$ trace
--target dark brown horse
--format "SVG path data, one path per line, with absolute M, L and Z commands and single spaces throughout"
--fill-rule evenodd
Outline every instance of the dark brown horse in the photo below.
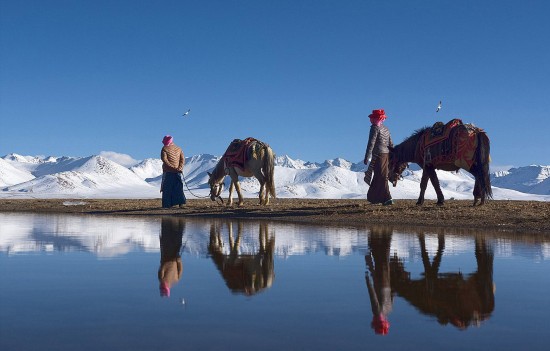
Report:
M 486 199 L 492 198 L 492 192 L 489 174 L 490 150 L 490 144 L 489 139 L 485 131 L 470 124 L 463 124 L 461 120 L 455 119 L 445 124 L 438 122 L 431 127 L 425 127 L 415 132 L 401 143 L 390 150 L 389 179 L 395 188 L 399 178 L 410 162 L 418 164 L 423 170 L 420 186 L 421 192 L 416 205 L 422 205 L 424 201 L 424 196 L 429 178 L 437 194 L 437 205 L 444 205 L 444 197 L 440 187 L 439 181 L 435 170 L 456 171 L 462 168 L 471 173 L 475 178 L 475 183 L 473 191 L 474 199 L 474 207 L 480 199 L 480 204 L 484 204 Z
M 494 256 L 492 247 L 481 237 L 475 237 L 475 257 L 477 264 L 477 271 L 467 274 L 460 272 L 440 272 L 441 261 L 445 250 L 445 238 L 443 234 L 438 235 L 438 247 L 435 255 L 431 261 L 426 248 L 426 242 L 424 233 L 419 233 L 418 235 L 424 271 L 419 278 L 411 279 L 411 272 L 406 270 L 403 262 L 396 257 L 391 260 L 391 290 L 417 308 L 423 314 L 435 316 L 440 324 L 445 325 L 450 323 L 460 329 L 465 329 L 471 325 L 479 326 L 483 321 L 489 319 L 495 307 L 495 285 L 493 279 L 493 266 Z

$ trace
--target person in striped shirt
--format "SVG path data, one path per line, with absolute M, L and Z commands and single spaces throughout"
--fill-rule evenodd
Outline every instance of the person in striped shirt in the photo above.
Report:
M 186 202 L 186 199 L 183 190 L 183 185 L 181 177 L 185 160 L 182 149 L 173 142 L 173 137 L 167 134 L 163 139 L 163 147 L 161 151 L 161 155 L 163 174 L 161 186 L 162 198 L 162 208 L 169 208 L 178 205 L 181 209 Z

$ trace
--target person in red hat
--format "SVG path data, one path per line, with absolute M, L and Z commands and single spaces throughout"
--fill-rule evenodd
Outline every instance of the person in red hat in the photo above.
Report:
M 389 148 L 394 146 L 391 137 L 389 129 L 381 123 L 387 118 L 383 109 L 372 110 L 372 112 L 369 116 L 371 122 L 371 126 L 364 161 L 365 165 L 369 165 L 368 169 L 365 173 L 365 182 L 369 185 L 369 189 L 367 193 L 367 199 L 370 203 L 375 204 L 392 205 L 393 201 L 390 193 L 388 184 L 389 168 Z

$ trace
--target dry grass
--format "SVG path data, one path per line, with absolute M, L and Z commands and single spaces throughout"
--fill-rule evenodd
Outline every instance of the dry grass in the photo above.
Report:
M 550 203 L 531 201 L 491 201 L 483 206 L 471 207 L 471 201 L 448 200 L 444 206 L 437 206 L 434 201 L 426 201 L 425 206 L 416 206 L 414 200 L 399 200 L 392 206 L 371 205 L 364 200 L 282 199 L 275 199 L 270 206 L 258 206 L 256 199 L 247 199 L 242 207 L 226 207 L 207 200 L 189 200 L 184 209 L 177 208 L 165 209 L 161 208 L 159 199 L 129 200 L 108 199 L 104 200 L 30 199 L 9 199 L 0 201 L 0 212 L 72 213 L 122 215 L 173 215 L 193 217 L 267 219 L 331 225 L 371 225 L 376 224 L 406 226 L 452 227 L 456 228 L 473 229 L 507 230 L 517 232 L 550 233 Z

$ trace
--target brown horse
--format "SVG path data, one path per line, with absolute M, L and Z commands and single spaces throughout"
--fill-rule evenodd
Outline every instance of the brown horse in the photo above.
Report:
M 422 205 L 424 201 L 424 196 L 428 180 L 431 180 L 437 195 L 437 205 L 444 205 L 444 198 L 439 182 L 435 169 L 439 169 L 447 171 L 457 171 L 462 168 L 471 173 L 475 178 L 475 183 L 473 191 L 475 207 L 479 199 L 482 206 L 486 199 L 492 198 L 492 192 L 489 174 L 490 150 L 490 144 L 489 139 L 485 131 L 470 124 L 464 124 L 457 118 L 445 124 L 438 122 L 431 127 L 425 127 L 418 130 L 400 144 L 390 149 L 389 180 L 395 187 L 400 177 L 410 161 L 417 164 L 423 169 L 420 185 L 421 191 L 416 205 Z
M 426 248 L 425 235 L 419 232 L 418 236 L 424 270 L 419 278 L 413 279 L 410 272 L 406 270 L 403 262 L 396 257 L 391 260 L 391 290 L 414 306 L 423 314 L 435 316 L 440 324 L 445 325 L 450 323 L 460 329 L 465 329 L 471 325 L 479 326 L 483 321 L 489 319 L 495 307 L 495 291 L 496 287 L 493 280 L 493 266 L 494 256 L 492 248 L 483 237 L 475 237 L 475 257 L 477 264 L 477 271 L 467 274 L 460 272 L 440 272 L 441 261 L 445 250 L 445 238 L 443 234 L 438 235 L 438 249 L 431 262 Z
M 238 180 L 239 176 L 248 177 L 254 176 L 260 183 L 260 191 L 259 193 L 260 205 L 269 205 L 269 194 L 272 198 L 276 198 L 274 180 L 274 153 L 269 145 L 253 138 L 249 138 L 244 140 L 236 139 L 231 143 L 226 151 L 211 173 L 208 172 L 209 177 L 210 195 L 211 200 L 221 199 L 220 195 L 223 190 L 223 183 L 226 175 L 230 175 L 231 181 L 229 192 L 228 206 L 231 206 L 233 202 L 232 194 L 235 187 L 239 198 L 239 206 L 243 205 L 243 196 L 241 192 L 241 188 Z

